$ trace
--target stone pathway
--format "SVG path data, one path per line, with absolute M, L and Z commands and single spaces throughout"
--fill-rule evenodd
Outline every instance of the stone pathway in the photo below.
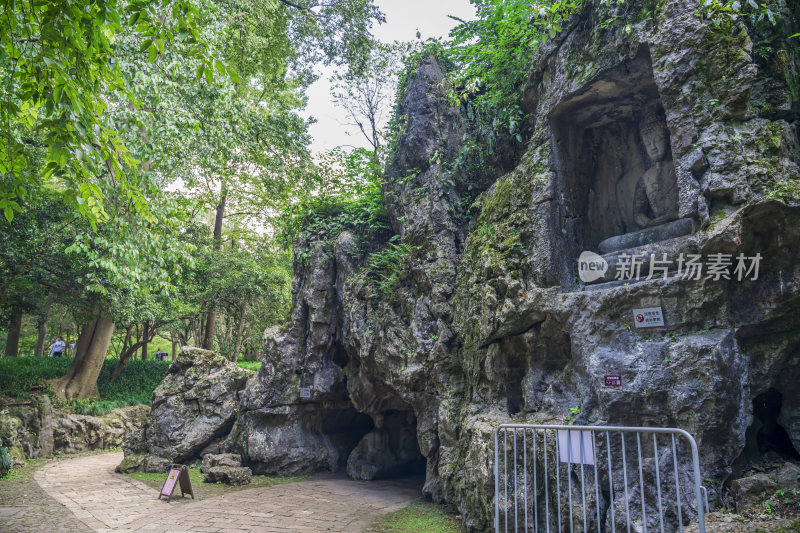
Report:
M 157 491 L 149 486 L 113 472 L 114 467 L 122 460 L 122 453 L 107 453 L 71 459 L 45 466 L 35 473 L 35 479 L 45 492 L 64 505 L 94 532 L 125 531 L 196 532 L 359 532 L 380 516 L 401 509 L 419 497 L 419 486 L 403 481 L 358 482 L 339 477 L 243 490 L 191 503 L 170 503 L 157 499 Z

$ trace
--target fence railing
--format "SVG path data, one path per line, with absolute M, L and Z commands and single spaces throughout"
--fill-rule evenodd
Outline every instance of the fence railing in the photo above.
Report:
M 701 484 L 697 443 L 690 434 L 681 429 L 669 428 L 504 424 L 494 430 L 495 531 L 572 532 L 682 532 L 690 520 L 697 520 L 700 533 L 705 533 L 704 513 L 708 507 L 705 489 Z

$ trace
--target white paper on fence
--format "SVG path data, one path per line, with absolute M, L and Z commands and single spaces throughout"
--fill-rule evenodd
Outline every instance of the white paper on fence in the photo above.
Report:
M 558 430 L 559 454 L 560 462 L 567 463 L 593 465 L 595 464 L 591 433 L 590 431 L 567 430 Z M 581 441 L 583 444 L 583 450 L 581 450 Z

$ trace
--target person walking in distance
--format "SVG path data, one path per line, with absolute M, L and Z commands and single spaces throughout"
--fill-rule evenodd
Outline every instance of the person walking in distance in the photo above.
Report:
M 65 349 L 66 345 L 61 336 L 57 336 L 55 342 L 51 345 L 49 357 L 61 357 Z

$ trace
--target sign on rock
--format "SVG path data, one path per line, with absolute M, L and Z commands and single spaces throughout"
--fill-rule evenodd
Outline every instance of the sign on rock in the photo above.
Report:
M 162 487 L 159 497 L 165 496 L 169 502 L 177 484 L 179 483 L 182 496 L 190 494 L 193 500 L 194 498 L 193 491 L 191 487 L 191 484 L 187 467 L 184 465 L 173 464 L 170 469 L 164 484 Z
M 299 390 L 299 397 L 302 399 L 310 399 L 311 397 L 311 388 L 309 387 L 300 387 Z
M 635 326 L 638 328 L 649 327 L 655 327 L 664 326 L 663 312 L 661 307 L 649 307 L 651 308 L 634 309 L 633 312 Z

